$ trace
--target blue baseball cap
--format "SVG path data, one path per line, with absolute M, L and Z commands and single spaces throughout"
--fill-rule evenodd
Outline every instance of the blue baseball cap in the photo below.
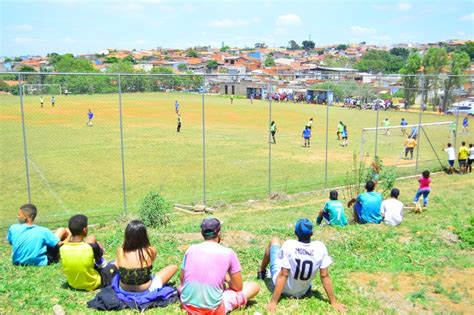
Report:
M 299 237 L 308 237 L 312 235 L 313 233 L 313 224 L 310 220 L 306 218 L 301 218 L 303 219 L 299 219 L 296 223 L 295 230 L 295 234 Z

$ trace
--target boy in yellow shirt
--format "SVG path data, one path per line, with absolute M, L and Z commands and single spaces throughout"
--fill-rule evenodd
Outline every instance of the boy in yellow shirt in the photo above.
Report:
M 88 220 L 86 216 L 82 215 L 76 215 L 70 218 L 68 226 L 72 236 L 70 240 L 62 245 L 60 249 L 60 257 L 62 266 L 68 282 L 69 286 L 75 289 L 89 291 L 109 285 L 113 277 L 117 271 L 117 267 L 112 263 L 107 264 L 103 257 L 104 251 L 102 245 L 96 240 L 95 236 L 87 236 L 88 232 Z
M 405 158 L 407 158 L 409 152 L 410 154 L 410 159 L 413 159 L 413 154 L 414 148 L 415 148 L 417 144 L 416 139 L 409 137 L 405 140 Z
M 460 169 L 460 173 L 462 174 L 466 173 L 467 160 L 469 156 L 469 150 L 467 147 L 465 142 L 463 140 L 462 145 L 459 150 L 458 157 L 458 161 Z

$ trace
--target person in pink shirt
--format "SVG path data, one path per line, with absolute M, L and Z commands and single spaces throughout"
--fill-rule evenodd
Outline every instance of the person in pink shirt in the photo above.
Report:
M 241 274 L 241 266 L 236 254 L 232 249 L 220 245 L 221 237 L 221 226 L 220 221 L 214 218 L 207 218 L 202 221 L 201 228 L 201 233 L 204 239 L 202 243 L 191 245 L 186 252 L 181 266 L 180 289 L 179 287 L 182 308 L 189 314 L 223 315 L 237 308 L 245 307 L 248 300 L 257 295 L 260 289 L 259 285 L 254 282 L 243 282 Z
M 413 201 L 416 204 L 421 196 L 423 196 L 423 207 L 425 207 L 428 203 L 428 196 L 430 193 L 430 182 L 431 184 L 430 171 L 426 170 L 422 172 L 422 177 L 419 178 L 419 187 Z

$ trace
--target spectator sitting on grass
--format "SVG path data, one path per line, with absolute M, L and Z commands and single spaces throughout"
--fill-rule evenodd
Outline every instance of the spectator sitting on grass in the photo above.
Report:
M 374 191 L 375 187 L 375 183 L 369 179 L 365 186 L 367 192 L 360 194 L 356 198 L 349 201 L 348 206 L 350 209 L 353 205 L 354 214 L 354 218 L 357 223 L 363 224 L 370 223 L 374 223 L 378 224 L 382 221 L 382 217 L 380 211 L 382 200 L 381 194 Z
M 391 198 L 383 201 L 381 205 L 381 213 L 384 223 L 390 225 L 397 226 L 402 222 L 403 218 L 403 203 L 397 199 L 400 193 L 399 189 L 393 188 L 391 191 Z
M 338 193 L 336 190 L 332 190 L 329 195 L 330 200 L 326 202 L 323 209 L 319 213 L 317 220 L 317 224 L 320 225 L 323 219 L 330 225 L 337 226 L 343 226 L 347 225 L 347 220 L 344 211 L 344 207 L 338 199 Z
M 67 281 L 70 287 L 79 290 L 91 291 L 100 287 L 104 287 L 110 285 L 111 281 L 117 270 L 116 264 L 110 263 L 108 265 L 103 256 L 104 252 L 102 245 L 97 240 L 95 236 L 88 236 L 88 218 L 84 215 L 78 214 L 69 219 L 68 227 L 72 235 L 69 241 L 64 243 L 60 249 L 60 258 L 64 273 L 67 277 Z
M 119 287 L 115 288 L 123 293 L 123 291 L 130 292 L 152 292 L 161 289 L 172 277 L 177 272 L 177 265 L 171 265 L 167 266 L 154 275 L 152 273 L 153 263 L 157 256 L 157 252 L 155 248 L 151 246 L 148 236 L 146 227 L 142 221 L 137 220 L 133 220 L 126 226 L 124 241 L 123 245 L 117 249 L 117 264 L 119 268 Z
M 207 218 L 202 221 L 201 228 L 201 233 L 204 239 L 202 243 L 191 245 L 186 252 L 181 266 L 180 287 L 182 308 L 189 314 L 225 314 L 237 308 L 245 307 L 248 300 L 252 298 L 258 294 L 260 287 L 254 282 L 243 282 L 241 274 L 241 266 L 236 254 L 232 249 L 223 246 L 219 244 L 221 240 L 221 226 L 220 221 L 214 218 Z
M 256 278 L 264 280 L 267 274 L 266 268 L 270 263 L 270 270 L 272 281 L 274 285 L 273 295 L 267 306 L 268 312 L 274 312 L 282 294 L 286 296 L 301 298 L 307 296 L 311 293 L 311 287 L 312 281 L 315 277 L 318 270 L 319 270 L 321 282 L 327 294 L 330 303 L 337 311 L 344 312 L 346 307 L 342 304 L 338 303 L 334 293 L 331 280 L 328 269 L 332 262 L 325 245 L 319 241 L 310 242 L 313 234 L 313 225 L 311 221 L 307 219 L 300 219 L 296 222 L 295 231 L 298 240 L 286 240 L 282 246 L 280 240 L 276 237 L 272 238 L 269 245 L 265 250 L 264 256 L 258 273 Z
M 69 231 L 65 228 L 59 228 L 53 234 L 49 229 L 33 224 L 37 214 L 37 209 L 35 205 L 31 204 L 25 204 L 20 207 L 18 214 L 18 218 L 19 224 L 14 224 L 9 227 L 7 238 L 12 248 L 12 264 L 26 266 L 27 265 L 44 266 L 49 264 L 58 262 L 59 258 L 59 248 L 69 235 Z

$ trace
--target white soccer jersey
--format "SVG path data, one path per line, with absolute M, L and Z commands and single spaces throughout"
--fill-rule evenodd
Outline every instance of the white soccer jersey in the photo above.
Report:
M 307 292 L 311 285 L 311 283 L 319 269 L 328 267 L 332 262 L 332 260 L 328 253 L 326 246 L 322 242 L 316 241 L 309 243 L 302 243 L 296 240 L 289 240 L 284 243 L 279 252 L 277 257 L 276 264 L 281 268 L 289 269 L 290 271 L 287 282 L 284 287 L 283 294 L 295 297 L 301 297 Z M 275 285 L 278 273 L 274 275 L 273 281 Z

